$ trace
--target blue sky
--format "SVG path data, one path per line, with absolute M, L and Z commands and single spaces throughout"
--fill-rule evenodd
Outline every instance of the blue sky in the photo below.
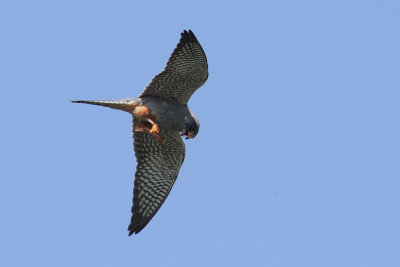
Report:
M 0 266 L 400 266 L 400 152 L 400 106 L 400 2 L 393 1 L 152 1 L 1 1 L 0 6 L 0 41 L 1 147 L 2 177 L 0 181 Z M 201 128 L 197 138 L 186 142 L 187 154 L 177 182 L 160 211 L 139 235 L 128 237 L 135 160 L 131 140 L 131 119 L 129 114 L 105 108 L 68 103 L 70 99 L 112 99 L 138 96 L 154 75 L 161 71 L 184 29 L 192 29 L 201 43 L 208 57 L 210 75 L 206 84 L 195 93 L 188 104 L 200 119 Z

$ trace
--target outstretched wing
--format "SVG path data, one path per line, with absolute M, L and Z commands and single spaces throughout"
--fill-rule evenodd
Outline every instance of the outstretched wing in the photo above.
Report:
M 153 78 L 151 82 L 140 96 L 156 96 L 167 99 L 174 98 L 181 103 L 187 103 L 193 93 L 204 84 L 208 77 L 208 67 L 206 55 L 197 39 L 190 29 L 188 33 L 186 29 L 181 35 L 180 41 L 170 57 L 164 70 Z
M 128 228 L 130 235 L 139 233 L 149 222 L 159 209 L 167 197 L 177 177 L 185 156 L 185 145 L 179 133 L 174 131 L 161 129 L 160 134 L 164 142 L 158 142 L 154 136 L 146 132 L 133 132 L 134 143 L 134 147 L 137 163 L 134 185 L 134 191 L 132 213 L 131 222 Z

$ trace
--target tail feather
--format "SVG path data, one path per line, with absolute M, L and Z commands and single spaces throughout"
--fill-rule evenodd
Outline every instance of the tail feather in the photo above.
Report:
M 140 99 L 136 98 L 125 98 L 127 99 L 111 100 L 73 100 L 70 102 L 75 103 L 80 103 L 96 105 L 117 109 L 129 112 L 133 110 L 134 108 L 140 104 Z

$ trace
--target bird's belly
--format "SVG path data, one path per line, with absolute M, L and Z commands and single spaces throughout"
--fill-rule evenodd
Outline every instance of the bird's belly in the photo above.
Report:
M 142 97 L 143 104 L 150 109 L 150 113 L 154 118 L 155 121 L 161 128 L 180 131 L 181 129 L 182 131 L 184 118 L 189 112 L 187 105 L 178 103 L 174 101 L 170 101 L 153 97 Z

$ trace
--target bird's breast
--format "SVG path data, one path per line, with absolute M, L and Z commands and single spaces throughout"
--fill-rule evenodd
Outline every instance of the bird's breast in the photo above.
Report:
M 182 104 L 176 101 L 171 101 L 154 97 L 142 97 L 143 104 L 150 110 L 151 115 L 153 115 L 156 122 L 162 128 L 171 129 L 179 131 L 182 129 L 183 125 L 184 118 L 189 112 L 188 108 L 186 104 Z

